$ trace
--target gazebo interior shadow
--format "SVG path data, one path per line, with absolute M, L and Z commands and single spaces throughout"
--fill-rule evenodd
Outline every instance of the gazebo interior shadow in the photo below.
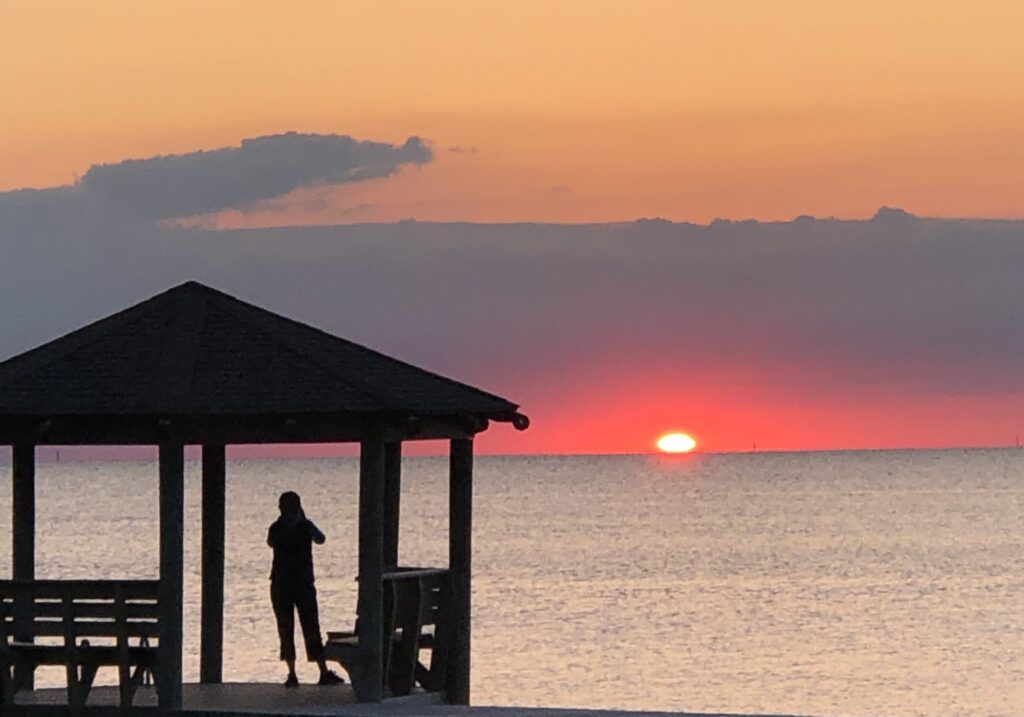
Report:
M 352 704 L 394 699 L 469 704 L 473 439 L 493 421 L 509 422 L 522 431 L 530 423 L 515 403 L 413 366 L 252 305 L 195 282 L 188 282 L 0 364 L 0 443 L 12 446 L 13 576 L 0 582 L 0 683 L 6 710 L 43 715 L 61 701 L 73 711 L 131 705 L 141 710 L 319 713 Z M 350 673 L 352 686 L 285 691 L 278 685 L 223 685 L 226 446 L 234 444 L 343 443 L 360 445 L 357 622 L 352 633 L 329 633 L 325 652 Z M 38 580 L 35 575 L 35 448 L 41 445 L 155 445 L 159 455 L 159 580 L 125 581 L 97 575 L 95 580 Z M 441 439 L 449 442 L 449 529 L 447 566 L 400 566 L 398 546 L 403 442 Z M 202 536 L 200 684 L 182 683 L 184 500 L 184 447 L 202 446 Z M 33 670 L 42 665 L 64 666 L 68 689 L 34 691 Z M 117 667 L 118 686 L 89 688 L 99 667 Z M 141 685 L 148 674 L 155 676 L 155 690 Z

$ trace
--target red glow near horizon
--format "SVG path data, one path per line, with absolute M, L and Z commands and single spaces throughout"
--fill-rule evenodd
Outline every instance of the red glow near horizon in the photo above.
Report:
M 549 392 L 542 382 L 524 391 L 507 392 L 522 402 L 522 411 L 531 417 L 531 427 L 522 433 L 505 424 L 494 424 L 477 439 L 477 453 L 555 453 L 584 454 L 651 453 L 653 438 L 665 433 L 665 426 L 685 424 L 698 433 L 701 453 L 763 451 L 984 447 L 1012 446 L 1024 430 L 1021 409 L 1024 397 L 1017 394 L 978 396 L 926 394 L 898 395 L 836 387 L 819 392 L 790 390 L 788 384 L 763 386 L 757 391 L 740 392 L 729 382 L 646 391 L 626 385 L 595 392 L 588 380 L 577 391 L 563 386 L 560 392 Z M 659 386 L 658 377 L 651 376 L 648 385 Z

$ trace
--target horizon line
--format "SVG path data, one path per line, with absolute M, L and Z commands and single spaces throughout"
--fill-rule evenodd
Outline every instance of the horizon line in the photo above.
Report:
M 875 447 L 815 448 L 801 449 L 779 448 L 720 450 L 695 450 L 688 453 L 675 454 L 657 451 L 589 452 L 560 452 L 546 451 L 531 453 L 475 453 L 476 458 L 593 458 L 648 457 L 678 460 L 702 456 L 736 456 L 804 454 L 851 453 L 936 452 L 1002 450 L 1020 450 L 1024 447 L 1019 444 L 994 444 L 988 445 Z M 359 455 L 260 455 L 235 457 L 228 460 L 242 462 L 279 461 L 322 459 L 332 460 L 343 459 L 359 460 Z M 150 462 L 155 459 L 147 459 L 129 456 L 101 457 L 77 457 L 65 462 L 71 463 Z M 55 455 L 65 449 L 82 449 L 139 450 L 147 446 L 97 446 L 81 445 L 55 446 L 48 445 L 36 447 L 51 449 Z M 403 454 L 403 458 L 445 458 L 448 454 L 440 452 L 414 455 Z M 61 463 L 53 456 L 40 455 L 36 457 L 39 463 Z M 4 455 L 0 465 L 10 466 L 9 456 Z M 275 444 L 233 444 L 238 447 Z M 201 459 L 186 456 L 186 462 L 193 462 Z M 310 446 L 321 445 L 346 445 L 342 444 L 305 444 Z
M 411 217 L 388 221 L 337 222 L 293 224 L 274 224 L 263 226 L 241 227 L 207 227 L 197 224 L 182 223 L 190 217 L 162 220 L 179 231 L 231 233 L 309 229 L 318 230 L 337 228 L 390 227 L 406 225 L 446 226 L 456 225 L 517 227 L 540 226 L 563 227 L 601 227 L 624 226 L 639 224 L 666 225 L 707 229 L 720 224 L 743 224 L 774 225 L 810 222 L 851 223 L 884 222 L 888 220 L 907 221 L 965 223 L 969 222 L 1002 223 L 1024 222 L 1024 216 L 996 216 L 930 215 L 916 214 L 898 207 L 884 205 L 868 216 L 854 217 L 833 215 L 817 216 L 810 214 L 798 214 L 789 219 L 761 219 L 753 217 L 735 218 L 719 217 L 703 222 L 654 216 L 639 216 L 629 219 L 602 221 L 555 221 L 533 220 L 483 221 L 459 219 L 446 220 L 419 219 Z M 217 216 L 213 214 L 199 216 Z

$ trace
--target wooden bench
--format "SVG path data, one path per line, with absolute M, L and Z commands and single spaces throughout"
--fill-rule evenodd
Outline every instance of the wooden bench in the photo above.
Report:
M 25 687 L 29 677 L 38 666 L 65 666 L 69 709 L 72 714 L 80 713 L 84 706 L 99 666 L 118 667 L 121 708 L 131 707 L 135 692 L 146 675 L 151 676 L 156 667 L 157 649 L 151 642 L 158 637 L 158 581 L 118 581 L 54 580 L 16 581 L 2 580 L 0 584 L 0 683 L 4 704 L 14 705 L 16 692 Z
M 444 569 L 420 568 L 399 568 L 384 574 L 384 633 L 383 682 L 386 692 L 393 696 L 408 695 L 417 683 L 427 692 L 444 691 L 446 682 L 449 573 Z M 364 677 L 364 658 L 356 631 L 348 632 L 329 632 L 325 650 L 326 658 L 339 663 L 348 673 L 357 697 L 361 699 L 367 688 Z M 425 652 L 430 652 L 429 665 L 425 661 Z

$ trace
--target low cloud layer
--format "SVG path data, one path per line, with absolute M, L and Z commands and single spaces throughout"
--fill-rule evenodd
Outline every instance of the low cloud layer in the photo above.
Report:
M 81 190 L 106 202 L 124 212 L 148 219 L 167 219 L 237 209 L 245 210 L 260 202 L 282 196 L 298 189 L 351 182 L 388 176 L 407 164 L 423 164 L 431 160 L 432 152 L 418 137 L 411 137 L 402 145 L 357 140 L 345 135 L 303 134 L 292 132 L 243 140 L 239 146 L 95 165 L 86 172 L 79 185 Z
M 598 429 L 578 428 L 595 417 L 640 431 L 661 407 L 667 415 L 702 410 L 696 427 L 721 424 L 722 447 L 788 445 L 893 445 L 1011 440 L 1024 432 L 1024 414 L 1014 405 L 1024 394 L 1024 275 L 1024 222 L 921 219 L 890 209 L 865 222 L 804 218 L 774 223 L 719 221 L 702 226 L 653 220 L 598 225 L 401 223 L 234 231 L 184 230 L 155 219 L 238 206 L 307 184 L 389 173 L 405 162 L 425 161 L 430 152 L 415 138 L 400 147 L 353 141 L 285 135 L 232 150 L 122 163 L 92 170 L 76 188 L 0 193 L 0 358 L 9 356 L 187 279 L 196 279 L 319 327 L 509 396 L 535 417 L 535 431 L 509 442 L 509 449 L 597 450 L 622 448 L 598 437 L 591 443 L 566 444 L 558 435 L 599 436 Z M 260 182 L 238 184 L 231 173 L 251 161 Z M 145 211 L 108 202 L 107 196 L 137 196 Z M 332 161 L 308 154 L 310 146 L 342 148 Z M 298 157 L 278 153 L 285 147 L 298 147 Z M 186 175 L 198 185 L 180 188 Z

